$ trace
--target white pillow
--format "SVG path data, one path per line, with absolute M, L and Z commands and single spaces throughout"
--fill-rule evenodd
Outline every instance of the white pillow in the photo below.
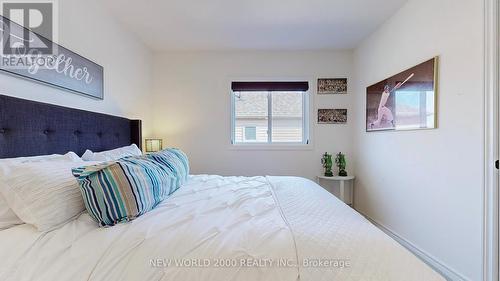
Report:
M 87 149 L 81 158 L 85 161 L 110 161 L 117 160 L 124 157 L 129 156 L 137 156 L 142 155 L 141 150 L 134 144 L 131 145 L 111 150 L 100 152 L 93 152 Z
M 59 154 L 44 155 L 38 156 L 24 157 L 10 158 L 0 159 L 0 164 L 8 164 L 8 165 L 20 163 L 44 162 L 47 161 L 81 161 L 81 158 L 75 153 L 71 151 L 63 155 Z
M 9 169 L 9 165 L 10 166 L 21 163 L 29 163 L 49 161 L 83 161 L 73 152 L 69 152 L 64 155 L 57 154 L 37 156 L 0 159 L 0 170 Z M 15 213 L 10 207 L 5 199 L 0 193 L 0 230 L 6 229 L 16 225 L 22 224 L 24 223 Z M 1 182 L 0 185 L 1 188 Z
M 72 173 L 72 168 L 82 166 L 86 164 L 96 164 L 96 162 L 89 163 L 81 161 L 55 161 L 31 163 L 19 163 L 0 170 L 0 190 L 1 194 L 18 217 L 26 223 L 34 225 L 40 231 L 47 231 L 55 228 L 74 218 L 84 211 L 85 208 L 80 190 L 77 182 Z
M 22 224 L 24 223 L 13 211 L 9 206 L 6 201 L 0 193 L 0 230 L 6 229 L 16 225 Z M 0 185 L 1 187 L 1 182 Z

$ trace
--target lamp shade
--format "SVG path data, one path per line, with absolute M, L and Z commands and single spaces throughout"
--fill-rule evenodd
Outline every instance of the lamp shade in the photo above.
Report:
M 145 140 L 145 148 L 146 152 L 156 152 L 162 150 L 162 139 L 150 138 L 146 139 Z

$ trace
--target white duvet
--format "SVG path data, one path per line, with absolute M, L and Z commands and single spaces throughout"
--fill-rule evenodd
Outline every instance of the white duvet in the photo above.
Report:
M 383 281 L 420 280 L 445 280 L 443 278 L 349 207 L 309 180 L 289 177 L 228 177 L 199 175 L 190 177 L 190 181 L 152 211 L 131 222 L 108 228 L 98 228 L 96 223 L 85 213 L 58 229 L 45 233 L 37 232 L 32 226 L 23 225 L 0 231 L 0 280 L 215 280 L 288 280 L 379 280 Z

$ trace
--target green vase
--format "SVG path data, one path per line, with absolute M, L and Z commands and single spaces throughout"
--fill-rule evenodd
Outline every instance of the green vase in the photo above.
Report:
M 322 162 L 323 166 L 325 169 L 324 175 L 327 177 L 331 177 L 333 176 L 332 167 L 333 166 L 332 155 L 325 152 L 323 155 L 321 162 Z
M 343 153 L 339 152 L 336 156 L 335 161 L 336 164 L 339 169 L 339 173 L 338 174 L 343 177 L 347 176 L 347 172 L 345 170 L 346 165 L 347 165 L 346 161 L 345 156 Z

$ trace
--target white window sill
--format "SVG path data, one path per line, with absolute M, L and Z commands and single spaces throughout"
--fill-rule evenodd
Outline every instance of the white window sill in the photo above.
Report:
M 252 143 L 248 144 L 232 144 L 229 146 L 229 150 L 237 150 L 270 151 L 276 151 L 274 150 L 283 151 L 293 151 L 298 150 L 296 151 L 305 150 L 313 150 L 313 145 L 311 144 L 288 144 L 284 143 L 270 144 L 267 143 L 263 144 L 257 144 Z

